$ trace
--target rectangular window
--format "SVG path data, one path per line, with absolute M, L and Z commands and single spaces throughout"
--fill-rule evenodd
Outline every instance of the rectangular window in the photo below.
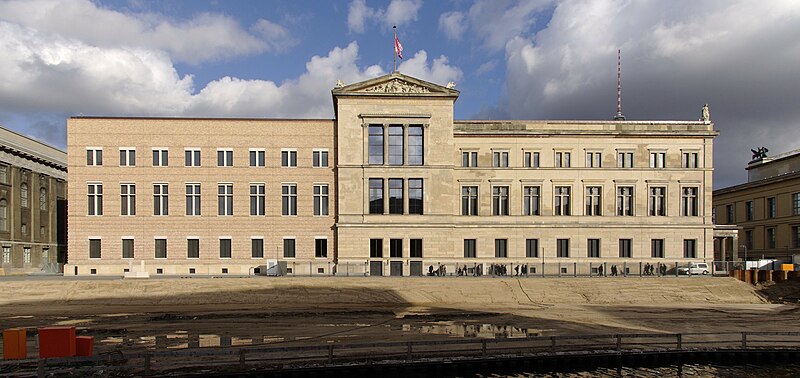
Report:
M 325 216 L 329 215 L 329 188 L 327 184 L 317 184 L 313 186 L 314 204 L 314 216 Z
M 187 258 L 199 258 L 199 239 L 187 239 Z
M 10 264 L 12 263 L 11 258 L 11 247 L 5 246 L 2 247 L 3 257 L 3 264 Z
M 266 151 L 262 149 L 249 149 L 249 162 L 251 167 L 265 167 Z
M 153 158 L 153 167 L 165 167 L 169 165 L 169 153 L 168 149 L 153 148 L 152 152 Z
M 800 215 L 800 193 L 796 193 L 792 194 L 792 206 L 793 210 L 792 214 L 795 215 Z
M 390 239 L 390 257 L 393 258 L 402 258 L 402 239 Z
M 370 239 L 370 258 L 382 258 L 383 256 L 383 239 Z
M 619 257 L 622 258 L 631 258 L 632 256 L 632 239 L 619 239 Z
M 223 216 L 228 216 L 233 215 L 233 184 L 218 184 L 218 215 Z
M 87 184 L 88 210 L 88 215 L 103 215 L 103 188 L 102 184 Z
M 121 184 L 120 187 L 121 205 L 120 214 L 125 216 L 130 215 L 136 215 L 136 191 L 135 184 Z
M 538 168 L 540 167 L 539 160 L 539 152 L 531 152 L 527 151 L 523 153 L 523 166 L 527 168 Z
M 698 152 L 682 152 L 682 168 L 690 168 L 695 169 L 699 167 L 698 158 Z
M 122 258 L 125 259 L 130 259 L 134 258 L 134 239 L 122 239 Z
M 495 239 L 495 257 L 498 258 L 504 258 L 508 257 L 507 248 L 507 239 Z
M 462 167 L 478 167 L 478 159 L 477 161 L 478 153 L 475 151 L 463 151 L 462 154 Z
M 388 128 L 388 165 L 403 165 L 404 161 L 403 154 L 404 156 L 404 129 L 402 125 L 390 125 Z
M 201 149 L 185 149 L 185 167 L 201 167 Z
M 256 184 L 250 184 L 250 216 L 265 216 L 265 184 L 261 183 Z
M 735 224 L 734 209 L 734 204 L 730 204 L 726 206 L 727 224 Z
M 772 249 L 776 248 L 776 228 L 772 227 L 773 228 L 766 228 L 765 230 L 766 242 L 766 248 L 771 249 Z
M 383 188 L 384 180 L 380 178 L 369 178 L 369 214 L 384 214 L 384 192 Z
M 555 167 L 560 168 L 566 168 L 571 167 L 571 153 L 562 151 L 560 152 L 555 152 Z
M 651 257 L 654 258 L 664 258 L 664 239 L 652 239 L 651 242 Z
M 683 243 L 684 245 L 684 258 L 696 258 L 696 240 L 694 239 L 684 239 Z
M 649 187 L 649 216 L 666 216 L 666 187 Z
M 89 258 L 96 259 L 97 259 L 101 258 L 101 239 L 89 239 Z
M 508 152 L 506 151 L 494 151 L 492 155 L 493 157 L 493 167 L 508 167 Z
M 800 226 L 793 226 L 791 227 L 792 237 L 792 247 L 795 248 L 799 248 L 800 246 Z
M 767 198 L 767 218 L 775 218 L 777 214 L 776 202 L 776 198 L 774 197 L 769 197 L 771 198 Z
M 0 164 L 0 183 L 8 183 L 8 166 Z
M 601 152 L 587 152 L 586 155 L 586 167 L 589 168 L 601 168 L 602 162 L 602 156 Z
M 596 186 L 586 187 L 586 197 L 585 201 L 586 211 L 585 215 L 592 216 L 601 216 L 602 212 L 601 197 L 602 187 Z
M 617 187 L 617 216 L 634 216 L 634 207 L 633 209 L 634 201 L 634 197 L 633 195 L 634 191 L 634 187 Z
M 87 148 L 86 152 L 87 154 L 87 161 L 86 166 L 102 166 L 103 162 L 102 158 L 103 156 L 103 152 L 102 148 Z
M 161 216 L 165 216 L 169 214 L 168 197 L 168 184 L 154 184 L 154 190 L 153 194 L 154 202 L 154 215 Z
M 252 239 L 251 240 L 251 258 L 263 258 L 264 256 L 264 240 L 260 238 L 254 238 Z
M 478 215 L 478 186 L 463 186 L 461 189 L 461 210 L 462 208 L 461 215 Z
M 392 178 L 388 179 L 389 191 L 389 214 L 403 214 L 404 209 L 403 186 L 403 179 L 397 179 Z
M 650 152 L 650 168 L 665 168 L 665 152 Z
M 587 242 L 587 257 L 592 258 L 599 258 L 600 256 L 600 239 L 588 239 Z
M 554 196 L 554 215 L 561 216 L 565 216 L 570 215 L 570 193 L 571 187 L 567 186 L 556 186 Z
M 464 257 L 467 258 L 476 258 L 476 239 L 464 239 Z
M 416 166 L 424 164 L 424 146 L 423 125 L 409 125 L 407 131 L 408 129 L 408 164 Z
M 526 257 L 529 258 L 537 258 L 538 256 L 539 244 L 539 240 L 537 239 L 526 239 Z
M 217 149 L 217 167 L 233 167 L 233 149 Z
M 540 186 L 523 186 L 523 215 L 534 216 L 540 215 Z
M 25 264 L 29 264 L 32 262 L 31 259 L 31 248 L 29 247 L 23 247 L 23 261 Z
M 618 151 L 617 156 L 617 166 L 620 168 L 633 168 L 634 162 L 634 153 L 627 151 Z
M 136 166 L 136 150 L 132 148 L 120 148 L 119 153 L 120 153 L 120 157 L 119 161 L 121 166 Z
M 328 167 L 328 150 L 312 150 L 312 167 L 319 168 Z
M 745 233 L 745 245 L 748 250 L 753 250 L 754 243 L 754 239 L 753 230 L 746 230 Z
M 200 184 L 186 184 L 186 215 L 197 216 L 201 215 L 201 195 Z
M 492 203 L 493 215 L 504 216 L 509 214 L 509 186 L 493 186 L 492 189 L 492 197 L 493 201 Z
M 159 259 L 163 259 L 167 258 L 167 240 L 165 239 L 155 239 L 155 258 Z
M 746 220 L 748 221 L 752 221 L 754 217 L 754 206 L 752 201 L 748 201 L 745 203 L 746 215 Z
M 699 216 L 698 195 L 698 187 L 683 187 L 682 190 L 682 202 L 681 211 L 683 216 Z
M 225 238 L 223 239 L 219 239 L 219 257 L 222 258 L 231 258 L 232 256 L 232 244 L 231 239 Z
M 423 214 L 423 179 L 408 179 L 408 187 L 409 207 L 408 214 Z
M 423 256 L 422 239 L 410 239 L 410 246 L 409 244 L 410 251 L 409 256 L 410 254 L 410 258 L 422 258 Z
M 297 167 L 297 150 L 281 150 L 281 167 Z
M 297 184 L 282 184 L 282 215 L 287 216 L 297 216 Z
M 371 124 L 368 128 L 368 163 L 380 165 L 384 164 L 384 129 L 382 125 Z
M 323 238 L 316 238 L 315 241 L 315 257 L 318 258 L 326 258 L 327 256 L 327 239 Z
M 557 244 L 556 249 L 557 257 L 562 258 L 568 258 L 569 256 L 569 239 L 557 239 Z

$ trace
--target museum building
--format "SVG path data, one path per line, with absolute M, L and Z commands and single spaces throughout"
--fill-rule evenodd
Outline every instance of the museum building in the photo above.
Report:
M 577 266 L 704 261 L 713 259 L 712 184 L 712 141 L 718 134 L 706 113 L 700 121 L 554 120 L 453 120 L 453 109 L 459 93 L 451 83 L 444 87 L 396 72 L 349 86 L 339 82 L 332 91 L 334 119 L 153 118 L 76 116 L 68 119 L 69 215 L 69 264 L 64 270 L 66 275 L 119 275 L 142 266 L 150 275 L 235 275 L 262 274 L 276 264 L 283 275 L 425 275 L 432 269 L 484 274 L 490 265 L 525 266 L 529 273 L 576 273 Z

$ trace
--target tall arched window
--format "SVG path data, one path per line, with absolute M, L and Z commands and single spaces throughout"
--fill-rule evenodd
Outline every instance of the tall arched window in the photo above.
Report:
M 45 211 L 47 211 L 48 208 L 47 191 L 45 188 L 41 188 L 39 198 L 40 210 Z
M 4 199 L 0 199 L 0 231 L 7 231 L 8 229 L 8 205 L 6 200 Z
M 29 201 L 28 203 L 29 195 L 28 186 L 26 183 L 22 183 L 20 186 L 21 206 L 26 208 L 29 207 Z

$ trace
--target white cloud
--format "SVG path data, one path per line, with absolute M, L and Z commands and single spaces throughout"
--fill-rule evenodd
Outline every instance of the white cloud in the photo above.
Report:
M 439 22 L 439 27 L 444 33 L 446 37 L 452 40 L 457 40 L 461 38 L 467 27 L 464 13 L 456 11 L 447 12 L 440 15 Z
M 426 51 L 422 50 L 415 54 L 412 58 L 404 61 L 398 66 L 398 70 L 404 74 L 419 78 L 431 82 L 444 85 L 451 81 L 456 82 L 462 78 L 462 72 L 459 68 L 448 64 L 448 58 L 443 55 L 436 58 L 429 64 Z
M 770 2 L 770 6 L 745 0 L 723 2 L 697 1 L 686 7 L 678 7 L 669 2 L 642 2 L 599 0 L 584 2 L 562 2 L 557 6 L 547 27 L 533 37 L 517 36 L 506 43 L 507 91 L 504 108 L 499 112 L 513 118 L 610 118 L 616 111 L 616 50 L 622 48 L 623 113 L 630 119 L 698 119 L 701 104 L 710 103 L 713 118 L 722 135 L 715 142 L 726 147 L 715 151 L 715 186 L 734 184 L 743 180 L 743 168 L 750 157 L 749 147 L 765 145 L 772 151 L 784 151 L 797 148 L 800 132 L 795 123 L 800 116 L 796 101 L 800 80 L 795 68 L 800 56 L 800 8 L 800 3 L 790 0 Z
M 101 7 L 87 0 L 11 0 L 0 3 L 0 19 L 64 37 L 77 39 L 89 44 L 104 48 L 112 48 L 120 45 L 165 51 L 175 60 L 193 64 L 237 56 L 277 50 L 291 44 L 292 39 L 286 30 L 266 20 L 260 20 L 254 27 L 261 37 L 250 34 L 229 16 L 207 13 L 199 14 L 188 20 L 177 21 L 168 19 L 161 15 L 149 13 L 127 14 Z
M 417 20 L 419 10 L 422 5 L 422 0 L 392 0 L 386 9 L 368 7 L 365 0 L 353 0 L 349 6 L 347 23 L 349 31 L 353 33 L 364 33 L 367 23 L 374 23 L 383 24 L 383 26 L 400 26 L 411 22 Z
M 290 32 L 284 27 L 278 24 L 265 19 L 259 19 L 251 28 L 252 31 L 262 36 L 264 42 L 270 51 L 275 51 L 277 52 L 284 51 L 297 44 L 297 40 L 291 36 Z

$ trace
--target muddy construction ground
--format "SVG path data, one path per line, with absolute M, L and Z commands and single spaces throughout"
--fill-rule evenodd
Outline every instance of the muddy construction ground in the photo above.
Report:
M 56 277 L 45 279 L 0 279 L 0 328 L 76 325 L 80 334 L 95 336 L 95 353 L 198 346 L 241 345 L 270 343 L 291 345 L 357 341 L 362 342 L 430 340 L 458 337 L 510 337 L 623 333 L 672 333 L 762 331 L 798 331 L 800 307 L 792 304 L 770 304 L 752 286 L 731 278 L 692 277 L 606 278 L 314 278 L 170 278 L 141 280 L 73 279 Z

